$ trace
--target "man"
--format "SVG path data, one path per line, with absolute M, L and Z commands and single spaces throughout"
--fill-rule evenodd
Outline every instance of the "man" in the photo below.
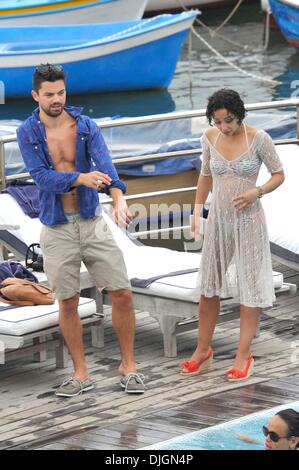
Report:
M 123 196 L 125 184 L 120 181 L 99 128 L 89 117 L 81 115 L 81 109 L 65 105 L 66 101 L 66 73 L 60 65 L 42 64 L 34 71 L 32 97 L 40 105 L 27 120 L 17 129 L 18 143 L 27 168 L 40 191 L 40 219 L 43 225 L 41 233 L 41 245 L 43 250 L 45 271 L 59 303 L 59 318 L 61 330 L 71 355 L 74 367 L 74 373 L 72 377 L 63 382 L 56 392 L 57 396 L 72 397 L 95 387 L 89 375 L 85 358 L 81 322 L 77 311 L 80 291 L 80 266 L 83 261 L 99 288 L 107 288 L 112 302 L 112 321 L 119 341 L 121 356 L 121 362 L 118 370 L 121 375 L 121 386 L 127 393 L 144 393 L 143 375 L 136 372 L 134 352 L 135 319 L 129 281 L 122 254 L 102 217 L 97 192 L 100 188 L 112 197 L 116 224 L 122 226 L 127 225 L 132 219 Z

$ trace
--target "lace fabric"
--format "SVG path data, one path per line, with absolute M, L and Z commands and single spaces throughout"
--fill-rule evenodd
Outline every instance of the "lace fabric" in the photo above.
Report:
M 213 177 L 213 188 L 210 208 L 206 226 L 198 283 L 200 294 L 208 297 L 219 296 L 223 298 L 228 297 L 234 297 L 243 305 L 250 307 L 264 307 L 272 306 L 275 299 L 272 277 L 272 266 L 269 241 L 265 217 L 260 199 L 255 200 L 246 210 L 237 211 L 232 204 L 232 199 L 245 191 L 255 187 L 257 178 L 261 164 L 265 164 L 271 174 L 282 170 L 282 165 L 270 136 L 265 132 L 261 130 L 256 133 L 249 147 L 245 125 L 245 132 L 248 150 L 233 160 L 228 160 L 224 158 L 204 135 L 202 139 L 203 150 L 201 175 Z

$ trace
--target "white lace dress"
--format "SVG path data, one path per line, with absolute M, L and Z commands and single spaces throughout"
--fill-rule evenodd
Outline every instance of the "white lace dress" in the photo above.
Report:
M 212 176 L 213 180 L 212 198 L 205 230 L 201 264 L 198 281 L 199 293 L 207 297 L 219 296 L 223 298 L 228 297 L 235 297 L 243 306 L 264 308 L 272 305 L 275 298 L 272 275 L 272 267 L 269 241 L 264 212 L 259 198 L 246 209 L 238 211 L 233 207 L 232 198 L 255 186 L 260 167 L 263 161 L 271 174 L 282 170 L 282 165 L 270 136 L 261 129 L 256 133 L 249 147 L 245 125 L 245 132 L 248 150 L 238 157 L 230 161 L 224 158 L 203 134 L 202 143 L 203 150 L 201 174 L 205 176 Z

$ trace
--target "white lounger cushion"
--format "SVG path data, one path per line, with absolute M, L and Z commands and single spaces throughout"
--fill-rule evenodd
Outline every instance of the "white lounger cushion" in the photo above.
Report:
M 30 333 L 58 325 L 58 303 L 57 301 L 52 305 L 27 306 L 16 308 L 10 308 L 6 310 L 0 310 L 0 335 L 6 335 L 21 336 L 25 334 Z M 80 299 L 78 312 L 81 318 L 86 318 L 96 313 L 96 305 L 93 299 L 80 297 Z M 6 307 L 9 305 L 0 302 L 0 307 Z
M 200 259 L 198 254 L 179 252 L 165 248 L 151 247 L 135 244 L 123 231 L 119 229 L 103 210 L 103 216 L 111 229 L 118 245 L 123 252 L 128 272 L 129 278 L 149 278 L 164 272 L 167 274 L 171 272 L 186 269 L 198 268 Z M 8 194 L 1 194 L 0 199 L 0 224 L 15 225 L 19 225 L 21 229 L 9 231 L 15 236 L 21 240 L 27 245 L 39 242 L 41 227 L 39 219 L 32 219 L 24 213 L 13 197 Z M 86 269 L 82 267 L 83 272 Z
M 130 279 L 134 278 L 147 279 L 157 275 L 166 274 L 177 271 L 191 269 L 199 267 L 201 254 L 193 253 L 180 252 L 164 248 L 146 246 L 137 244 L 128 237 L 122 230 L 118 228 L 105 212 L 102 213 L 113 234 L 118 245 L 122 250 Z M 199 293 L 196 284 L 197 276 L 197 272 L 159 279 L 146 288 L 142 288 L 132 287 L 133 292 L 142 292 L 149 295 L 155 295 L 194 302 L 198 303 Z M 39 241 L 39 237 L 41 226 L 39 219 L 32 219 L 25 215 L 20 207 L 14 199 L 8 194 L 1 194 L 0 199 L 0 224 L 16 224 L 20 226 L 19 230 L 10 232 L 28 245 Z M 279 273 L 273 273 L 274 284 L 275 288 L 280 287 L 283 282 L 283 276 Z M 44 281 L 46 277 L 44 273 L 38 273 L 38 277 L 40 281 Z M 82 271 L 86 271 L 86 267 L 82 265 Z
M 261 200 L 265 211 L 270 240 L 276 246 L 275 253 L 282 257 L 285 257 L 283 252 L 285 250 L 285 255 L 288 255 L 290 260 L 299 263 L 299 221 L 297 204 L 299 199 L 299 185 L 298 181 L 299 169 L 299 149 L 298 145 L 292 144 L 280 145 L 276 147 L 279 156 L 283 164 L 285 175 L 285 182 L 278 188 L 273 193 L 265 195 Z M 259 185 L 264 184 L 269 178 L 269 174 L 263 164 L 258 180 Z M 282 248 L 281 253 L 278 248 Z
M 126 235 L 122 230 L 118 228 L 112 220 L 104 213 L 104 217 L 112 232 L 114 237 L 124 256 L 129 278 L 147 279 L 162 274 L 168 274 L 172 272 L 189 269 L 196 269 L 199 267 L 201 254 L 181 252 L 164 248 L 146 246 L 137 244 Z
M 145 294 L 159 297 L 168 298 L 198 303 L 199 299 L 199 293 L 196 285 L 197 279 L 197 273 L 186 273 L 188 274 L 179 275 L 172 277 L 166 277 L 154 282 L 145 289 L 141 289 L 134 287 L 133 291 Z M 281 287 L 283 283 L 283 274 L 273 271 L 273 278 L 274 288 L 277 289 Z
M 299 260 L 299 217 L 297 217 L 297 211 L 296 206 L 299 194 L 298 178 L 299 172 L 299 147 L 293 143 L 288 145 L 281 145 L 276 147 L 283 164 L 286 177 L 284 184 L 272 193 L 263 197 L 262 202 L 265 210 L 270 241 L 277 246 L 289 252 L 295 262 Z M 31 219 L 25 215 L 20 207 L 14 199 L 8 194 L 1 194 L 0 199 L 0 224 L 20 225 L 20 229 L 15 231 L 10 232 L 28 245 L 39 241 L 40 223 L 39 219 Z M 136 246 L 123 234 L 117 235 L 114 228 L 112 228 L 118 243 L 124 253 L 130 278 L 135 277 L 141 278 L 155 276 L 152 273 L 162 266 L 162 258 L 159 264 L 155 266 L 155 261 L 151 263 L 152 255 L 152 247 L 144 247 L 144 254 L 148 251 L 149 266 L 146 266 L 131 257 L 136 255 Z M 183 261 L 183 256 L 180 260 L 170 256 L 166 261 L 171 263 L 168 272 L 187 268 L 179 267 L 178 261 Z M 258 185 L 264 184 L 269 178 L 269 173 L 263 164 L 258 179 Z M 164 249 L 159 249 L 161 254 L 162 255 Z M 109 225 L 112 227 L 113 223 Z M 171 267 L 175 265 L 174 269 Z

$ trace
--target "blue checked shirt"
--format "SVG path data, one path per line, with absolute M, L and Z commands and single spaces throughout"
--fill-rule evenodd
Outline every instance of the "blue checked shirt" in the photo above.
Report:
M 27 169 L 39 189 L 40 197 L 40 219 L 43 224 L 52 226 L 58 224 L 68 222 L 64 212 L 61 195 L 71 190 L 74 182 L 78 177 L 80 173 L 87 173 L 93 171 L 98 171 L 108 174 L 112 180 L 111 185 L 105 190 L 109 195 L 109 189 L 118 188 L 125 192 L 127 187 L 119 178 L 100 130 L 94 121 L 87 116 L 81 115 L 82 109 L 66 105 L 65 110 L 76 120 L 77 126 L 76 155 L 76 172 L 59 172 L 54 169 L 54 164 L 48 149 L 45 127 L 39 118 L 39 109 L 36 109 L 33 113 L 17 130 L 17 136 L 19 147 Z M 94 216 L 99 203 L 98 192 L 94 189 L 81 185 L 77 187 L 80 211 L 80 215 L 84 218 L 90 218 Z

